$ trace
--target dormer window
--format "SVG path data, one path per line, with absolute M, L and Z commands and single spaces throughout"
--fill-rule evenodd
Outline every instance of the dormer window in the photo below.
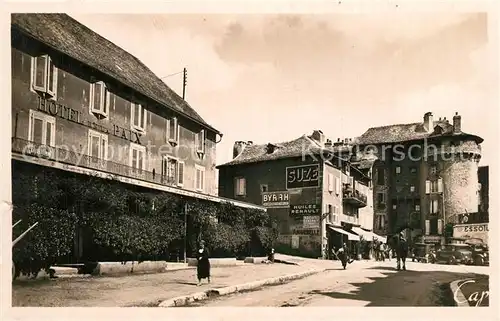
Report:
M 268 154 L 270 154 L 274 152 L 276 150 L 277 146 L 273 144 L 269 143 L 268 143 L 266 147 L 266 150 Z
M 147 111 L 141 104 L 131 103 L 131 128 L 141 132 L 144 132 L 147 126 Z
M 53 63 L 52 58 L 48 55 L 40 55 L 42 56 L 33 57 L 31 64 L 31 84 L 32 90 L 36 92 L 41 93 L 51 98 L 55 99 L 57 90 L 57 69 Z
M 91 83 L 89 91 L 89 105 L 90 113 L 95 115 L 101 118 L 105 118 L 108 117 L 109 111 L 110 99 L 110 95 L 108 91 L 104 82 L 100 81 L 99 82 Z

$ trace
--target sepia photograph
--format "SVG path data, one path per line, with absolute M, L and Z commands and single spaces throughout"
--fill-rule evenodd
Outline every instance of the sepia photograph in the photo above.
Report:
M 497 160 L 498 78 L 496 18 L 480 8 L 475 11 L 327 12 L 169 13 L 19 12 L 11 12 L 8 80 L 9 86 L 11 141 L 9 223 L 4 229 L 12 229 L 11 258 L 4 254 L 3 269 L 10 267 L 11 307 L 205 308 L 214 307 L 331 307 L 490 307 L 491 246 L 490 207 L 490 168 Z

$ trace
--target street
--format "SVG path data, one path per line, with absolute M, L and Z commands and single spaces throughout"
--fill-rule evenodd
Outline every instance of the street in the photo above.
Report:
M 296 306 L 329 307 L 392 306 L 454 306 L 453 297 L 449 288 L 449 283 L 453 281 L 477 276 L 477 274 L 488 274 L 488 267 L 462 266 L 455 266 L 407 262 L 407 271 L 395 271 L 395 261 L 386 262 L 354 262 L 345 270 L 341 269 L 340 264 L 324 272 L 286 284 L 278 286 L 267 287 L 257 291 L 236 294 L 199 302 L 191 306 L 220 307 L 226 306 L 237 307 L 291 307 Z

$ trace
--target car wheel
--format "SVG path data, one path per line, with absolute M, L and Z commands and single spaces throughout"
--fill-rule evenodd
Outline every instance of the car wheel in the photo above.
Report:
M 457 263 L 457 261 L 455 257 L 453 256 L 449 258 L 448 263 L 451 265 L 456 265 Z
M 475 265 L 484 265 L 484 260 L 483 258 L 479 256 L 480 257 L 477 257 L 475 261 Z

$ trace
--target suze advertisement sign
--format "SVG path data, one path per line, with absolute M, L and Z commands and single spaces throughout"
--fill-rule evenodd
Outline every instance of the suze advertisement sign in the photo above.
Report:
M 319 164 L 313 164 L 309 165 L 304 165 L 288 167 L 286 169 L 286 189 L 307 188 L 315 188 L 320 187 L 320 183 L 319 174 L 320 171 Z

